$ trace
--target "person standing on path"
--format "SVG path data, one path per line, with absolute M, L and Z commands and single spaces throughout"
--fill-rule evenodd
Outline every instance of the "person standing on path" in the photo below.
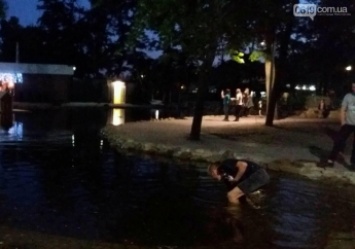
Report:
M 243 95 L 240 88 L 237 88 L 236 91 L 236 98 L 235 115 L 235 120 L 233 121 L 239 121 L 240 116 L 243 108 Z
M 254 106 L 253 101 L 253 99 L 250 93 L 250 92 L 249 88 L 246 88 L 243 95 L 243 116 L 248 117 L 250 113 L 250 109 Z
M 334 144 L 331 152 L 328 158 L 326 166 L 332 167 L 339 154 L 344 148 L 345 143 L 350 134 L 353 133 L 354 135 L 353 145 L 351 157 L 351 170 L 355 171 L 355 81 L 352 84 L 352 91 L 344 96 L 341 106 L 340 115 L 341 128 L 334 140 Z
M 221 95 L 223 102 L 223 109 L 225 117 L 224 117 L 223 121 L 229 121 L 229 111 L 230 107 L 231 99 L 230 89 L 226 89 L 225 94 L 223 90 L 221 93 Z

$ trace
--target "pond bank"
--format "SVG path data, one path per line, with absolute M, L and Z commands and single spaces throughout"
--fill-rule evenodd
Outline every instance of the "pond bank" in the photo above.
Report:
M 102 130 L 102 134 L 110 143 L 113 147 L 120 151 L 130 151 L 147 153 L 185 161 L 206 163 L 232 157 L 237 158 L 248 158 L 261 164 L 270 170 L 292 173 L 312 179 L 330 179 L 335 181 L 339 180 L 346 183 L 355 184 L 355 173 L 348 170 L 345 164 L 336 163 L 335 168 L 320 168 L 318 162 L 327 155 L 332 146 L 332 134 L 339 128 L 337 119 L 315 119 L 295 117 L 275 121 L 275 127 L 264 127 L 264 118 L 255 116 L 243 118 L 238 122 L 222 122 L 223 116 L 204 116 L 200 141 L 191 141 L 187 139 L 190 129 L 192 118 L 178 119 L 169 119 L 154 121 L 145 121 L 125 124 L 120 126 L 107 126 Z M 347 146 L 345 153 L 347 155 L 352 146 Z

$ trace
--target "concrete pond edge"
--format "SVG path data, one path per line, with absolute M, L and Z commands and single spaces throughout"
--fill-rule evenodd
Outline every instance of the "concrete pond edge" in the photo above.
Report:
M 146 155 L 152 155 L 175 159 L 179 161 L 200 164 L 205 164 L 230 158 L 242 159 L 246 157 L 230 150 L 226 149 L 222 149 L 218 151 L 214 151 L 205 149 L 194 149 L 176 146 L 162 144 L 158 144 L 150 142 L 139 141 L 121 136 L 118 131 L 109 127 L 106 127 L 101 130 L 101 136 L 108 141 L 112 148 L 119 152 L 132 153 L 142 153 Z M 282 158 L 268 162 L 256 161 L 256 162 L 263 166 L 268 170 L 276 172 L 288 173 L 305 177 L 312 180 L 326 180 L 334 182 L 340 182 L 344 184 L 348 184 L 355 185 L 355 173 L 347 170 L 343 170 L 336 168 L 328 168 L 319 167 L 318 162 L 302 160 L 292 161 L 286 158 Z

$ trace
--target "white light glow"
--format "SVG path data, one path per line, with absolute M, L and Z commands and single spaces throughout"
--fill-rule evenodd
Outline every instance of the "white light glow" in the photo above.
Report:
M 307 86 L 303 85 L 302 88 L 302 90 L 307 90 Z
M 158 121 L 159 117 L 159 110 L 155 110 L 155 119 L 157 119 Z
M 114 108 L 113 110 L 112 119 L 112 125 L 117 126 L 124 124 L 125 120 L 125 113 L 123 109 Z
M 0 72 L 0 81 L 2 88 L 6 88 L 7 87 L 12 88 L 14 85 L 15 84 L 23 83 L 23 75 L 20 73 L 14 73 Z
M 113 83 L 112 81 L 113 89 L 113 103 L 116 104 L 121 104 L 125 103 L 126 91 L 126 86 L 124 82 L 120 81 L 114 81 Z
M 316 91 L 316 87 L 313 85 L 309 87 L 309 90 L 312 91 Z
M 21 138 L 23 137 L 23 123 L 19 122 L 14 122 L 14 125 L 9 129 L 8 133 L 12 135 L 14 135 Z
M 300 90 L 301 88 L 298 84 L 295 88 L 296 90 Z
M 350 65 L 346 67 L 345 70 L 347 71 L 351 71 L 352 70 L 352 66 Z

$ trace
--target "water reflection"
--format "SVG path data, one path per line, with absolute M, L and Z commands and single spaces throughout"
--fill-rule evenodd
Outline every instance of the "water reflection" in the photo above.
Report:
M 274 217 L 273 230 L 277 231 L 278 236 L 273 243 L 281 248 L 285 247 L 298 248 L 316 247 L 318 243 L 316 239 L 322 237 L 322 233 L 324 224 L 322 217 L 322 213 L 326 205 L 323 204 L 322 210 L 319 209 L 325 201 L 322 197 L 323 191 L 315 186 L 306 182 L 301 182 L 294 180 L 290 180 L 278 179 L 276 187 L 278 190 L 278 195 L 271 199 L 272 206 L 280 205 L 280 207 L 272 211 Z
M 125 123 L 125 110 L 123 109 L 114 108 L 112 111 L 112 119 L 111 124 L 115 126 L 118 126 Z
M 114 110 L 85 110 L 81 109 L 62 112 L 28 113 L 15 113 L 13 125 L 8 134 L 1 134 L 0 145 L 0 224 L 15 228 L 83 239 L 151 246 L 165 245 L 174 247 L 205 246 L 212 248 L 241 248 L 245 249 L 266 248 L 280 249 L 299 248 L 324 248 L 330 234 L 340 232 L 352 232 L 355 219 L 354 215 L 353 190 L 349 190 L 347 195 L 331 186 L 323 185 L 286 176 L 274 177 L 270 185 L 265 191 L 265 204 L 261 210 L 254 210 L 244 202 L 240 209 L 227 209 L 224 186 L 213 181 L 207 174 L 204 167 L 178 163 L 171 161 L 159 162 L 150 157 L 124 155 L 114 152 L 99 135 L 99 129 L 107 123 L 113 124 Z M 22 138 L 16 140 L 16 135 Z M 127 117 L 125 111 L 122 116 Z
M 14 116 L 12 112 L 1 112 L 0 117 L 0 125 L 7 133 L 9 130 L 13 125 Z

